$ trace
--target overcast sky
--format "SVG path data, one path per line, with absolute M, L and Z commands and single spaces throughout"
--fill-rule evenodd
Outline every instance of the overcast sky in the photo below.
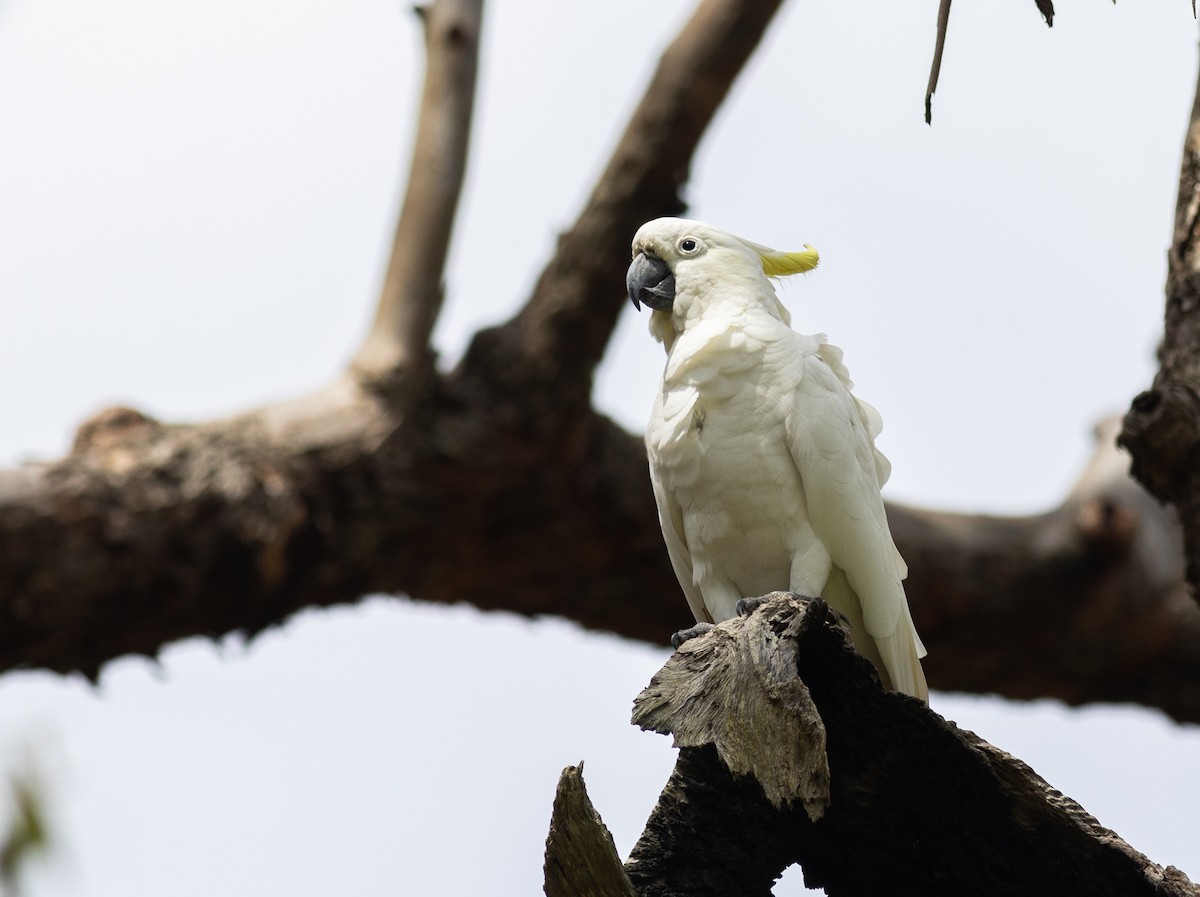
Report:
M 921 119 L 937 2 L 914 3 L 788 3 L 698 155 L 687 194 L 695 217 L 780 249 L 816 244 L 822 268 L 782 290 L 797 327 L 843 346 L 859 394 L 882 411 L 892 499 L 933 507 L 1020 514 L 1055 505 L 1085 464 L 1094 421 L 1120 409 L 1151 380 L 1181 143 L 1196 77 L 1196 26 L 1188 3 L 1063 4 L 1048 30 L 1030 1 L 956 5 L 931 129 Z M 128 403 L 168 420 L 204 419 L 318 387 L 345 364 L 371 317 L 402 185 L 421 69 L 419 26 L 405 4 L 367 0 L 183 4 L 158 0 L 0 0 L 0 461 L 60 455 L 79 421 L 110 403 Z M 352 608 L 304 614 L 249 644 L 192 641 L 167 649 L 160 664 L 128 658 L 109 665 L 99 686 L 33 672 L 0 679 L 0 761 L 11 768 L 32 753 L 48 784 L 56 850 L 28 887 L 30 897 L 249 895 L 537 894 L 552 791 L 561 767 L 585 758 L 588 788 L 624 854 L 632 845 L 674 761 L 667 739 L 628 726 L 629 704 L 667 652 L 545 621 L 377 597 Z M 449 365 L 478 326 L 510 316 L 584 198 L 664 45 L 692 7 L 682 1 L 586 3 L 498 2 L 487 11 L 474 146 L 437 341 Z M 933 708 L 1019 757 L 1153 859 L 1199 877 L 1200 733 L 1134 707 L 1065 708 L 934 693 Z M 598 379 L 596 402 L 632 430 L 641 431 L 662 366 L 661 350 L 629 307 Z M 777 893 L 801 890 L 793 873 Z

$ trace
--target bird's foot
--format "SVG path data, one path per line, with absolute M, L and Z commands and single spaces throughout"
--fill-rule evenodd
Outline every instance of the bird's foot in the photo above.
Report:
M 766 602 L 778 597 L 785 597 L 790 594 L 785 591 L 773 591 L 765 595 L 754 597 L 747 597 L 738 600 L 735 605 L 735 613 L 740 617 L 744 617 L 751 614 Z
M 737 616 L 742 617 L 749 616 L 770 598 L 774 593 L 756 597 L 740 598 L 735 605 L 735 612 Z
M 675 632 L 670 639 L 673 648 L 677 650 L 687 641 L 698 636 L 702 635 L 714 628 L 714 624 L 705 622 L 696 624 L 692 627 Z

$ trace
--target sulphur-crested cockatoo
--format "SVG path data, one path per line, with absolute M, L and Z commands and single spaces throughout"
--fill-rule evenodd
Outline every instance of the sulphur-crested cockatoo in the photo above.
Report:
M 891 466 L 873 444 L 882 422 L 874 408 L 855 398 L 841 351 L 819 336 L 795 333 L 770 279 L 813 269 L 819 260 L 815 249 L 783 254 L 694 221 L 661 217 L 642 226 L 634 238 L 627 284 L 632 303 L 653 308 L 650 330 L 666 346 L 667 362 L 646 435 L 650 471 L 666 545 L 686 598 L 698 622 L 717 622 L 734 617 L 738 600 L 780 590 L 821 597 L 848 619 L 856 648 L 876 665 L 885 686 L 927 700 L 927 687 L 919 659 L 926 654 L 911 619 L 902 582 L 908 571 L 892 540 L 880 492 Z

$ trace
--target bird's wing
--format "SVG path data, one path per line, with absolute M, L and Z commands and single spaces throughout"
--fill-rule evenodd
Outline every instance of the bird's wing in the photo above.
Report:
M 811 525 L 837 567 L 841 568 L 861 602 L 866 630 L 877 641 L 893 636 L 907 608 L 902 582 L 908 571 L 891 538 L 879 486 L 888 473 L 887 461 L 874 449 L 873 436 L 881 424 L 877 412 L 854 399 L 839 350 L 813 338 L 797 336 L 796 350 L 787 360 L 794 392 L 784 430 L 803 485 Z
M 690 608 L 698 622 L 715 622 L 705 606 L 700 590 L 694 582 L 691 555 L 684 536 L 681 509 L 674 496 L 670 494 L 652 468 L 651 477 L 663 536 L 674 571 Z
M 926 654 L 912 622 L 902 583 L 908 570 L 891 537 L 880 489 L 890 470 L 887 460 L 874 447 L 874 437 L 882 426 L 877 411 L 853 397 L 849 377 L 838 349 L 820 341 L 804 345 L 802 336 L 790 361 L 795 394 L 786 423 L 787 439 L 804 488 L 810 524 L 858 600 L 867 634 L 871 637 L 894 689 L 928 701 L 928 690 L 919 659 Z
M 646 442 L 651 482 L 653 487 L 661 528 L 672 566 L 688 604 L 698 622 L 714 622 L 704 603 L 700 589 L 695 583 L 692 559 L 684 531 L 682 510 L 674 491 L 662 478 L 663 455 L 670 455 L 671 468 L 675 476 L 690 476 L 695 474 L 681 470 L 682 454 L 686 449 L 679 439 L 679 432 L 686 432 L 686 421 L 691 415 L 696 395 L 689 393 L 672 395 L 670 403 L 665 403 L 662 392 L 656 399 L 647 429 Z M 692 465 L 699 460 L 692 459 Z

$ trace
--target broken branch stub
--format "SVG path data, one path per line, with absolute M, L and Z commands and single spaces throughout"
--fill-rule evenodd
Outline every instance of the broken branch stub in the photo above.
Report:
M 582 777 L 583 761 L 577 766 L 569 766 L 564 769 L 558 782 L 546 844 L 544 867 L 545 884 L 544 890 L 547 897 L 638 897 L 623 868 L 612 837 L 590 800 Z
M 756 613 L 720 623 L 708 635 L 685 642 L 634 701 L 633 723 L 644 729 L 673 735 L 676 748 L 714 745 L 721 759 L 735 776 L 753 775 L 776 810 L 799 802 L 813 821 L 820 819 L 828 805 L 830 781 L 825 729 L 807 688 L 797 674 L 797 645 L 804 631 L 815 622 L 820 625 L 824 603 L 801 602 L 786 593 L 775 593 Z

